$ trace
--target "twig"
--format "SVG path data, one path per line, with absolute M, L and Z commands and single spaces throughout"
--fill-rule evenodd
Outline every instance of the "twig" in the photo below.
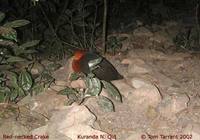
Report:
M 104 10 L 103 23 L 103 45 L 104 55 L 106 52 L 106 48 L 107 50 L 106 45 L 106 39 L 107 31 L 106 33 L 107 29 L 107 0 L 104 0 Z

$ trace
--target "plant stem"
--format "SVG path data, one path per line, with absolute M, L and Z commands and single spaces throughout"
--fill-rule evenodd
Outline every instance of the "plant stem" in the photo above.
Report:
M 106 51 L 106 39 L 107 31 L 106 33 L 107 29 L 107 0 L 104 0 L 104 9 L 103 22 L 103 37 L 102 35 L 103 39 L 103 52 L 105 55 Z
M 95 5 L 95 12 L 93 26 L 91 36 L 91 44 L 92 48 L 95 48 L 95 42 L 94 44 L 95 36 L 96 25 L 97 15 L 98 7 L 96 3 Z

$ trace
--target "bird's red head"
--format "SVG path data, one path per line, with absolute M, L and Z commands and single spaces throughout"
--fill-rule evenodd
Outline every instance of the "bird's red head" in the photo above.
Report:
M 80 66 L 80 62 L 83 57 L 84 57 L 85 53 L 85 51 L 83 51 L 79 50 L 75 52 L 73 58 L 72 63 L 72 67 L 75 73 L 76 72 L 81 72 Z

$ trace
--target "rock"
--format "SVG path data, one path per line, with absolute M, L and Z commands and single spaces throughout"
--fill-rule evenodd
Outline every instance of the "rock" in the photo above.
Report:
M 154 34 L 150 39 L 150 41 L 155 42 L 153 44 L 157 43 L 158 44 L 153 46 L 159 47 L 163 47 L 163 45 L 166 49 L 167 48 L 174 45 L 173 41 L 173 37 L 172 39 L 170 35 L 169 37 L 169 34 L 165 31 L 157 31 L 159 32 L 155 32 Z
M 31 110 L 34 111 L 35 111 L 42 114 L 46 116 L 51 116 L 52 111 L 56 109 L 58 109 L 63 106 L 65 105 L 67 98 L 67 96 L 55 94 L 57 93 L 54 91 L 47 90 L 46 92 L 40 95 L 33 97 L 33 98 L 29 104 Z
M 55 85 L 60 86 L 65 86 L 69 83 L 68 82 L 61 80 L 56 80 L 55 83 Z
M 135 59 L 127 59 L 129 60 L 123 59 L 125 60 L 121 62 L 126 63 L 128 64 L 128 74 L 143 74 L 150 73 L 152 71 L 150 67 L 144 62 L 144 60 L 137 58 L 133 58 Z
M 72 64 L 72 59 L 74 58 L 71 58 L 67 60 L 65 65 L 61 67 L 53 73 L 53 77 L 56 79 L 65 81 L 68 80 L 69 80 L 70 74 L 73 73 Z
M 158 115 L 159 114 L 155 108 L 151 106 L 149 106 L 147 110 L 146 115 L 148 118 L 149 119 L 155 119 Z
M 150 126 L 151 129 L 155 130 L 159 130 L 166 129 L 170 127 L 168 123 L 169 123 L 167 120 L 162 117 L 158 116 L 160 117 L 158 117 L 152 121 L 151 125 Z
M 117 81 L 112 81 L 112 84 L 117 87 L 117 88 L 121 94 L 123 96 L 127 98 L 129 95 L 129 94 L 133 94 L 132 93 L 134 89 L 135 88 L 133 88 L 129 85 L 123 80 L 115 80 Z
M 140 66 L 136 64 L 131 64 L 133 65 L 129 65 L 128 68 L 128 73 L 131 74 L 146 74 L 151 72 L 151 69 L 147 66 Z
M 144 27 L 141 27 L 137 28 L 134 30 L 132 38 L 130 39 L 132 43 L 135 48 L 148 48 L 152 46 L 153 44 L 151 43 L 153 42 L 148 39 L 152 36 L 153 36 L 153 33 L 146 28 Z
M 143 109 L 147 110 L 149 106 L 155 107 L 156 108 L 161 101 L 162 98 L 160 93 L 158 89 L 154 86 L 150 87 L 144 87 L 138 88 L 133 91 L 133 94 L 131 94 L 127 97 L 129 104 L 130 107 L 134 107 L 135 109 L 137 107 L 142 110 Z
M 155 42 L 164 44 L 167 40 L 167 36 L 166 33 L 157 32 L 155 33 L 154 34 L 150 39 L 150 41 L 155 41 Z
M 193 107 L 187 108 L 177 113 L 176 115 L 179 120 L 179 122 L 183 124 L 188 123 L 188 124 L 191 123 L 192 120 L 193 123 L 200 124 L 200 118 L 199 120 L 200 116 L 200 106 L 195 106 Z
M 102 110 L 104 109 L 101 109 L 97 102 L 97 98 L 95 97 L 91 97 L 87 99 L 84 103 L 84 104 L 88 109 L 89 107 L 89 110 L 97 116 L 100 116 L 106 113 Z M 109 98 L 105 90 L 102 90 L 102 91 L 101 95 L 105 96 Z
M 60 140 L 71 140 L 70 138 L 60 133 L 59 133 L 54 129 L 53 131 L 49 131 L 48 129 L 48 125 L 46 125 L 41 127 L 40 127 L 31 131 L 31 134 L 34 135 L 42 136 L 43 137 L 37 139 L 40 140 L 45 140 L 43 139 L 55 140 L 59 139 Z
M 153 33 L 146 28 L 145 27 L 142 27 L 135 29 L 133 33 L 134 36 L 145 37 L 149 37 L 153 36 Z
M 14 135 L 12 136 L 17 135 L 15 136 L 20 135 L 25 135 L 29 134 L 29 129 L 25 126 L 22 124 L 21 124 L 15 120 L 9 119 L 5 120 L 4 119 L 4 123 L 0 125 L 0 135 L 2 139 L 3 135 L 9 135 L 11 136 Z M 7 139 L 9 138 L 4 138 Z
M 125 65 L 129 65 L 133 63 L 132 62 L 130 59 L 126 58 L 127 59 L 123 59 L 121 62 L 121 64 Z
M 179 82 L 173 79 L 172 79 L 169 77 L 163 74 L 162 73 L 155 70 L 153 72 L 154 77 L 156 80 L 157 84 L 159 84 L 159 87 L 165 88 L 169 89 L 169 87 L 174 87 L 174 86 L 178 87 L 182 87 L 180 86 L 181 84 Z
M 66 128 L 61 131 L 61 133 L 69 137 L 73 140 L 78 139 L 86 139 L 90 140 L 97 139 L 101 139 L 103 136 L 103 139 L 108 140 L 115 140 L 116 138 L 113 134 L 113 139 L 112 136 L 104 132 L 97 130 L 94 129 L 90 126 L 85 125 L 81 124 L 78 125 L 74 125 L 69 128 Z
M 74 104 L 72 106 L 62 107 L 64 108 L 59 111 L 55 112 L 53 116 L 51 118 L 48 125 L 48 132 L 55 131 L 59 132 L 58 133 L 68 137 L 72 139 L 72 140 L 79 139 L 88 139 L 92 140 L 93 139 L 104 135 L 106 140 L 107 140 L 107 133 L 97 130 L 96 130 L 92 128 L 95 122 L 96 118 L 85 106 L 81 106 Z
M 56 85 L 52 85 L 48 88 L 57 92 L 58 92 L 66 88 L 66 86 L 60 86 Z
M 44 69 L 44 66 L 41 64 L 37 62 L 36 61 L 31 69 L 31 73 L 34 75 L 41 73 Z
M 61 110 L 54 112 L 53 116 L 50 119 L 47 125 L 44 126 L 33 130 L 32 133 L 33 134 L 48 136 L 50 140 L 56 140 L 54 139 L 65 140 L 70 140 L 81 139 L 87 137 L 88 140 L 90 136 L 91 138 L 89 139 L 92 139 L 97 136 L 103 135 L 107 136 L 108 134 L 98 130 L 96 130 L 92 128 L 96 119 L 96 117 L 84 106 L 83 105 L 81 106 L 74 104 L 71 105 L 73 106 L 65 106 L 59 109 Z
M 48 88 L 53 90 L 57 92 L 58 92 L 66 88 L 69 84 L 69 82 L 60 80 L 56 80 L 55 83 L 56 84 L 50 84 L 52 85 Z
M 185 127 L 182 133 L 183 134 L 185 135 L 183 139 L 189 139 L 196 140 L 200 140 L 200 125 L 199 124 L 191 123 L 189 124 L 188 125 L 186 128 Z
M 43 140 L 44 138 L 49 139 L 50 138 L 48 133 L 47 132 L 47 125 L 40 127 L 31 131 L 32 136 L 33 135 L 41 136 L 45 137 L 42 139 L 42 137 L 37 139 L 39 140 Z
M 158 109 L 162 116 L 166 117 L 167 118 L 172 119 L 176 113 L 180 112 L 180 111 L 185 109 L 186 107 L 187 109 L 187 105 L 189 101 L 188 95 L 187 97 L 185 94 L 175 94 L 169 97 L 167 97 L 163 100 L 158 108 Z
M 138 88 L 145 87 L 149 87 L 152 88 L 150 87 L 154 88 L 154 85 L 149 82 L 139 78 L 132 78 L 131 81 L 132 86 L 137 89 Z
M 136 132 L 132 132 L 128 138 L 125 140 L 138 140 L 147 139 L 148 137 L 145 132 L 139 131 L 134 131 Z
M 78 80 L 72 81 L 70 84 L 72 88 L 78 88 L 85 89 L 86 87 L 86 85 L 84 81 L 85 80 L 79 79 Z
M 95 115 L 92 114 L 84 105 L 80 106 L 72 104 L 74 105 L 71 106 L 63 107 L 63 109 L 57 112 L 52 116 L 51 121 L 52 122 L 56 123 L 59 126 L 55 127 L 59 130 L 63 130 L 62 129 L 71 127 L 71 126 L 79 124 L 83 124 L 93 126 L 94 123 L 96 119 Z

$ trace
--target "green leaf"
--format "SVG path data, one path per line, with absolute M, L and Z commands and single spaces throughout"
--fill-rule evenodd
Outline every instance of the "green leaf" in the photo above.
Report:
M 57 63 L 51 63 L 47 65 L 46 68 L 47 70 L 51 72 L 55 71 L 61 67 L 61 64 Z
M 10 82 L 11 85 L 9 86 L 16 88 L 20 87 L 19 86 L 17 82 L 18 75 L 16 73 L 12 72 L 10 72 L 8 76 L 9 76 Z
M 75 102 L 79 100 L 78 96 L 76 95 L 80 94 L 75 90 L 77 89 L 66 87 L 68 88 L 64 88 L 66 89 L 60 91 L 59 93 L 58 91 L 58 94 L 65 95 L 67 96 L 68 100 L 66 105 L 70 105 Z
M 24 26 L 30 23 L 30 21 L 26 20 L 13 20 L 15 21 L 8 22 L 3 25 L 5 27 L 17 28 L 18 27 Z
M 3 77 L 0 77 L 0 84 L 8 79 L 5 78 Z
M 30 54 L 37 53 L 39 51 L 33 50 L 24 50 L 23 54 Z
M 13 40 L 17 42 L 17 33 L 15 29 L 7 27 L 0 26 L 0 36 L 4 38 L 5 39 L 10 40 L 14 41 Z
M 10 89 L 8 87 L 4 86 L 5 87 L 0 87 L 0 93 L 9 93 L 10 91 Z
M 18 56 L 24 53 L 25 50 L 24 49 L 19 47 L 14 47 L 16 48 L 13 48 L 14 53 L 17 57 Z
M 4 102 L 5 100 L 5 96 L 1 91 L 0 93 L 0 103 Z
M 75 73 L 71 73 L 70 76 L 69 80 L 72 81 L 77 80 L 80 76 L 78 73 L 74 72 Z
M 30 41 L 23 44 L 18 47 L 22 48 L 29 48 L 35 46 L 39 44 L 40 40 L 32 40 L 34 41 Z
M 37 95 L 45 90 L 45 88 L 44 84 L 40 83 L 35 84 L 32 88 L 32 91 L 34 95 Z
M 25 93 L 21 87 L 19 87 L 12 89 L 12 91 L 10 96 L 10 100 L 13 101 L 18 97 L 21 97 L 25 95 Z
M 11 66 L 9 65 L 0 65 L 0 71 L 3 71 L 8 70 L 14 67 Z
M 21 57 L 11 56 L 13 57 L 9 57 L 7 60 L 7 62 L 12 63 L 18 62 L 22 62 L 27 61 L 27 60 Z
M 24 70 L 24 71 L 21 72 L 18 78 L 18 82 L 21 88 L 25 91 L 26 91 L 30 90 L 33 85 L 33 80 L 30 73 Z
M 58 92 L 58 94 L 65 95 L 73 94 L 77 94 L 77 91 L 76 90 L 72 88 L 66 87 L 66 88 Z
M 106 112 L 111 112 L 115 111 L 114 106 L 114 105 L 111 100 L 104 96 L 100 96 L 96 99 L 98 99 L 97 102 L 100 107 Z
M 5 17 L 5 14 L 4 13 L 0 11 L 0 24 L 2 22 Z
M 90 95 L 91 96 L 98 96 L 100 93 L 102 89 L 102 86 L 100 80 L 97 78 L 86 78 L 85 81 L 87 89 L 85 95 L 86 93 L 86 96 Z
M 14 90 L 17 92 L 18 96 L 20 96 L 20 97 L 25 95 L 25 93 L 21 87 L 19 87 Z
M 8 96 L 10 96 L 10 92 L 11 93 L 9 88 L 5 86 L 6 87 L 0 87 L 0 102 L 1 102 L 5 101 Z
M 113 99 L 117 101 L 122 102 L 122 98 L 120 93 L 116 87 L 110 83 L 103 80 L 101 82 L 103 83 L 104 87 L 106 90 L 109 96 Z

